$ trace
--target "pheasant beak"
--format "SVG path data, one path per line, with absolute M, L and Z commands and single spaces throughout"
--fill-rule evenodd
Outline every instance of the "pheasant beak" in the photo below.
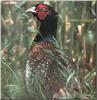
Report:
M 36 7 L 32 7 L 28 9 L 24 12 L 32 12 L 34 15 L 36 13 L 35 8 Z

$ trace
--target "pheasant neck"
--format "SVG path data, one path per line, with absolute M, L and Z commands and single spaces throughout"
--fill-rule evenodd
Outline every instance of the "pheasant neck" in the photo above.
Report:
M 47 20 L 42 21 L 40 26 L 39 31 L 41 33 L 38 33 L 35 39 L 37 42 L 44 41 L 52 41 L 53 42 L 56 37 L 57 23 L 57 17 L 55 16 L 49 16 L 45 19 Z

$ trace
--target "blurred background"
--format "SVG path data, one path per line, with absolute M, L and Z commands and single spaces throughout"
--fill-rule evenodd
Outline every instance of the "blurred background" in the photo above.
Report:
M 77 63 L 79 76 L 80 81 L 83 88 L 83 97 L 85 97 L 85 99 L 83 100 L 96 100 L 96 73 L 95 69 L 96 65 L 96 56 L 95 58 L 96 52 L 96 23 L 96 0 L 88 1 L 46 1 L 48 0 L 42 1 L 30 1 L 26 0 L 16 1 L 11 0 L 5 1 L 2 0 L 1 3 L 1 57 L 1 65 L 2 63 L 1 72 L 2 75 L 1 80 L 1 86 L 2 86 L 1 90 L 2 96 L 2 100 L 7 99 L 7 100 L 18 99 L 24 99 L 28 97 L 28 95 L 25 88 L 25 82 L 24 78 L 26 61 L 27 61 L 27 56 L 31 45 L 38 31 L 38 24 L 36 20 L 32 15 L 28 16 L 25 12 L 27 9 L 36 4 L 40 3 L 44 3 L 52 6 L 58 13 L 58 21 L 57 36 L 57 40 L 56 45 L 64 51 L 66 50 L 73 56 L 73 60 Z

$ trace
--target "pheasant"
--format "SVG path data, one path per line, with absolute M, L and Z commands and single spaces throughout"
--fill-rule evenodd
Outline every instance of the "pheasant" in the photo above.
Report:
M 39 95 L 39 97 L 37 96 L 39 91 L 41 96 L 44 97 L 44 93 L 45 94 L 47 98 L 56 98 L 60 98 L 65 96 L 65 92 L 63 88 L 65 83 L 63 82 L 66 82 L 62 80 L 64 80 L 64 77 L 60 74 L 58 69 L 57 68 L 65 70 L 66 68 L 70 70 L 72 70 L 75 65 L 71 58 L 65 53 L 63 54 L 57 46 L 56 48 L 55 42 L 57 26 L 57 22 L 58 20 L 57 16 L 58 16 L 56 11 L 50 6 L 45 4 L 38 4 L 26 10 L 27 14 L 29 12 L 31 12 L 33 16 L 37 18 L 37 19 L 40 23 L 40 25 L 39 32 L 35 38 L 30 50 L 29 55 L 26 66 L 26 72 L 25 77 L 27 89 L 32 97 L 38 99 L 36 100 L 40 100 L 41 97 Z M 40 83 L 40 87 L 38 87 L 39 85 Z M 42 93 L 43 91 L 43 95 Z M 50 100 L 52 99 L 48 99 Z M 59 62 L 61 63 L 58 63 Z M 62 65 L 64 66 L 61 66 Z

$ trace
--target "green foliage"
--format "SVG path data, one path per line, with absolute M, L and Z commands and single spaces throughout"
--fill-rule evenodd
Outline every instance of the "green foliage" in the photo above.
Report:
M 90 30 L 89 29 L 86 35 L 87 40 L 88 44 L 93 45 L 95 41 L 95 34 Z
M 57 63 L 58 63 L 57 69 L 56 69 L 59 73 L 60 80 L 63 80 L 65 85 L 66 85 L 66 97 L 71 99 L 78 98 L 84 99 L 86 98 L 89 100 L 96 100 L 95 79 L 96 75 L 95 66 L 95 44 L 95 27 L 96 27 L 95 23 L 96 23 L 94 14 L 96 2 L 94 1 L 89 1 L 85 2 L 79 1 L 80 2 L 74 1 L 56 1 L 58 2 L 50 1 L 33 1 L 21 0 L 23 1 L 7 2 L 9 3 L 2 1 L 1 4 L 1 22 L 2 26 L 1 27 L 2 31 L 1 32 L 2 36 L 1 40 L 2 44 L 1 46 L 2 52 L 1 66 L 2 65 L 1 71 L 2 77 L 1 76 L 2 94 L 2 100 L 5 99 L 9 100 L 16 99 L 16 100 L 26 98 L 33 98 L 30 94 L 34 93 L 35 100 L 44 100 L 48 98 L 51 93 L 48 93 L 48 96 L 45 95 L 41 81 L 36 79 L 31 80 L 31 81 L 35 80 L 34 83 L 32 82 L 33 87 L 30 87 L 27 89 L 30 90 L 29 88 L 33 88 L 34 91 L 28 91 L 32 93 L 29 94 L 26 87 L 25 86 L 25 67 L 27 59 L 29 49 L 35 37 L 38 32 L 39 22 L 36 26 L 36 22 L 37 23 L 33 17 L 30 17 L 25 13 L 26 9 L 37 3 L 46 3 L 52 5 L 54 8 L 58 13 L 58 19 L 57 38 L 56 43 L 57 47 L 61 48 L 62 49 L 58 51 L 63 57 L 65 63 L 65 54 L 68 54 L 66 51 L 70 51 L 68 53 L 73 56 L 73 60 L 75 60 L 76 64 L 76 70 L 72 71 L 73 70 L 64 69 L 64 65 L 60 61 L 58 55 L 48 50 L 46 50 L 50 56 L 55 58 L 53 60 Z M 76 81 L 76 85 L 78 88 L 77 94 L 72 88 L 72 85 L 73 81 L 75 83 Z

